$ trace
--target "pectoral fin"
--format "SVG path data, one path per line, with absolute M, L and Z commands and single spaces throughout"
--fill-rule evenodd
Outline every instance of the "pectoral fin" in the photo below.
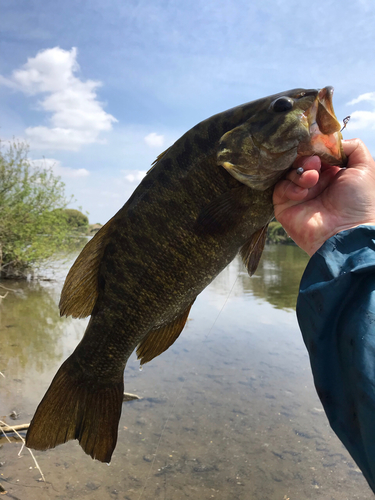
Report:
M 254 274 L 259 264 L 260 259 L 262 255 L 266 241 L 268 224 L 254 233 L 240 249 L 240 254 L 250 276 Z
M 91 314 L 98 296 L 98 271 L 101 260 L 113 228 L 113 217 L 96 234 L 83 249 L 70 270 L 66 278 L 61 295 L 59 306 L 61 315 L 71 316 L 75 318 L 84 318 Z
M 139 360 L 140 358 L 141 365 L 145 364 L 165 351 L 176 341 L 184 327 L 194 300 L 181 314 L 170 323 L 160 328 L 150 331 L 147 336 L 139 345 L 136 352 Z
M 240 187 L 231 189 L 204 207 L 197 219 L 195 228 L 198 234 L 218 234 L 226 232 L 228 229 L 233 227 L 233 225 L 238 224 L 239 219 L 242 218 L 248 207 L 248 189 L 245 185 Z

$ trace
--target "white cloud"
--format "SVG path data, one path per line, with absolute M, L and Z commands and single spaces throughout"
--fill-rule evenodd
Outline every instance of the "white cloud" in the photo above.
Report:
M 124 176 L 125 180 L 126 180 L 131 183 L 138 182 L 140 182 L 145 176 L 147 172 L 146 171 L 134 170 L 136 171 L 131 171 L 126 175 Z
M 371 101 L 375 102 L 375 92 L 370 92 L 368 93 L 362 94 L 356 98 L 346 104 L 350 105 L 353 105 L 363 101 Z
M 150 147 L 162 147 L 164 143 L 164 136 L 162 135 L 158 135 L 157 133 L 153 132 L 144 137 L 144 139 L 145 143 Z
M 38 149 L 65 150 L 76 151 L 83 145 L 95 142 L 92 131 L 88 130 L 82 130 L 62 128 L 50 128 L 42 126 L 37 127 L 30 127 L 25 130 L 26 138 L 33 148 Z
M 375 111 L 355 111 L 351 113 L 350 126 L 350 130 L 367 129 L 375 129 Z
M 90 80 L 82 81 L 75 75 L 79 69 L 77 61 L 77 49 L 73 48 L 69 51 L 56 47 L 41 51 L 33 58 L 29 58 L 26 64 L 20 69 L 14 71 L 9 79 L 1 77 L 0 83 L 21 91 L 28 95 L 47 94 L 39 103 L 41 109 L 51 114 L 50 122 L 52 127 L 39 126 L 26 128 L 26 135 L 33 147 L 39 149 L 54 149 L 77 150 L 83 145 L 98 142 L 99 132 L 111 130 L 113 123 L 117 121 L 113 116 L 105 112 L 102 104 L 97 99 L 96 90 L 102 83 Z
M 349 125 L 350 130 L 367 129 L 375 129 L 375 92 L 369 92 L 360 95 L 356 98 L 349 102 L 348 101 L 348 105 L 353 105 L 357 104 L 361 102 L 367 102 L 374 109 L 369 111 L 367 110 L 357 110 L 351 113 L 351 117 Z
M 55 174 L 64 178 L 80 178 L 89 176 L 90 172 L 84 168 L 76 169 L 71 168 L 62 166 L 60 161 L 52 158 L 45 158 L 41 159 L 31 160 L 31 164 L 45 168 L 51 168 Z

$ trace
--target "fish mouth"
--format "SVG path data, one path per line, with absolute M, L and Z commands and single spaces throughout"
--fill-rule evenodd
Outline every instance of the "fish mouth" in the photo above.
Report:
M 298 156 L 307 156 L 316 155 L 320 157 L 322 161 L 331 165 L 335 165 L 344 167 L 347 163 L 347 158 L 343 151 L 342 142 L 341 125 L 335 115 L 333 107 L 332 98 L 334 90 L 332 86 L 328 86 L 319 90 L 313 104 L 302 116 L 302 121 L 309 133 L 309 141 L 300 143 L 298 150 Z

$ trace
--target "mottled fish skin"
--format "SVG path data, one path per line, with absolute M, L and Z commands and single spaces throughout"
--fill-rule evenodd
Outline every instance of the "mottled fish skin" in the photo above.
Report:
M 106 342 L 121 355 L 117 356 L 118 369 L 122 371 L 125 365 L 124 354 L 126 359 L 148 331 L 171 321 L 192 302 L 195 298 L 236 255 L 240 247 L 254 232 L 267 224 L 273 214 L 272 189 L 256 192 L 242 185 L 222 168 L 217 171 L 215 154 L 210 159 L 206 157 L 195 173 L 191 171 L 182 177 L 164 174 L 170 159 L 162 159 L 161 164 L 150 173 L 146 181 L 147 191 L 142 191 L 129 203 L 125 216 L 116 220 L 116 226 L 104 253 L 99 273 L 99 295 L 90 324 L 90 344 L 94 341 L 96 330 L 99 352 L 93 349 L 90 357 L 84 349 L 82 356 L 85 364 L 92 355 L 95 366 L 103 366 L 103 376 L 106 371 L 112 372 L 115 359 L 111 363 L 105 358 Z M 223 226 L 205 234 L 197 228 L 197 219 L 205 206 L 233 188 L 243 192 L 236 214 L 241 216 L 223 221 Z M 103 331 L 109 331 L 106 340 Z
M 91 314 L 91 319 L 82 340 L 74 352 L 61 367 L 36 412 L 27 435 L 27 446 L 37 449 L 48 449 L 76 437 L 86 453 L 102 461 L 109 462 L 116 443 L 118 422 L 121 412 L 123 385 L 123 372 L 128 358 L 137 346 L 141 362 L 147 362 L 165 350 L 175 341 L 183 327 L 194 299 L 234 258 L 241 248 L 245 263 L 255 255 L 255 262 L 248 264 L 249 270 L 254 271 L 264 244 L 265 228 L 273 216 L 272 187 L 297 156 L 297 145 L 306 139 L 306 127 L 298 128 L 293 120 L 288 124 L 288 113 L 272 113 L 269 106 L 281 96 L 291 96 L 304 111 L 310 107 L 318 94 L 317 90 L 294 89 L 234 108 L 202 122 L 190 130 L 160 157 L 124 206 L 89 243 L 70 271 L 62 292 L 61 313 L 81 317 Z M 275 167 L 271 186 L 264 189 L 254 189 L 238 181 L 233 174 L 217 164 L 222 136 L 249 121 L 257 143 L 267 140 L 272 146 Z M 293 149 L 284 148 L 289 141 L 294 144 Z M 277 135 L 281 128 L 285 141 Z M 281 159 L 288 155 L 284 166 Z

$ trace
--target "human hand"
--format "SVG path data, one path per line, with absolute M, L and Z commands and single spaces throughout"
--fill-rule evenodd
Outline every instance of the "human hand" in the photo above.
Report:
M 275 216 L 296 244 L 312 256 L 327 239 L 341 231 L 361 225 L 375 225 L 375 162 L 367 148 L 361 140 L 357 139 L 342 142 L 344 151 L 348 158 L 347 168 L 343 169 L 339 167 L 326 165 L 316 156 L 299 158 L 295 163 L 285 179 L 278 182 L 275 187 L 273 197 Z M 295 169 L 302 166 L 305 170 L 302 175 L 298 175 Z

